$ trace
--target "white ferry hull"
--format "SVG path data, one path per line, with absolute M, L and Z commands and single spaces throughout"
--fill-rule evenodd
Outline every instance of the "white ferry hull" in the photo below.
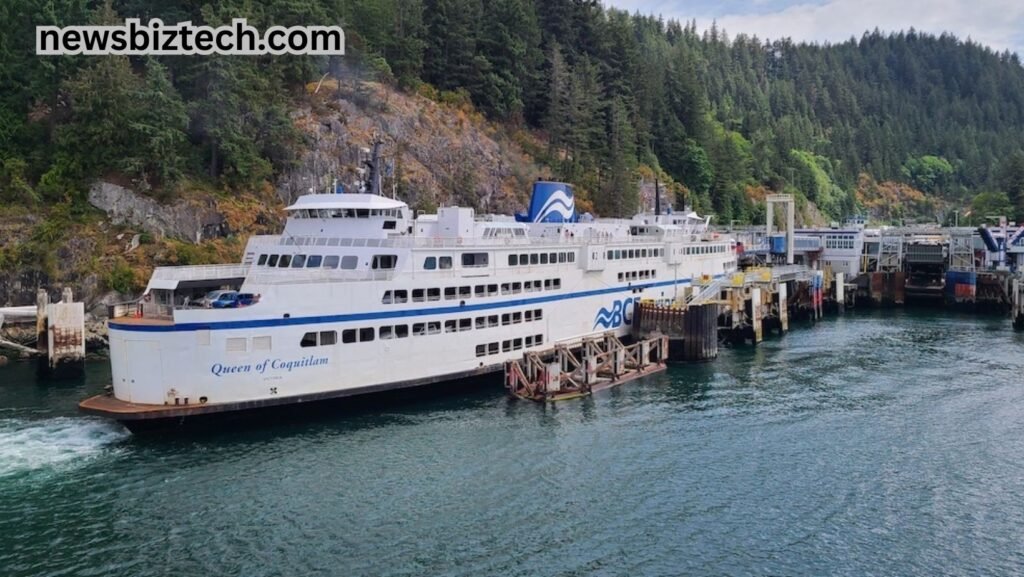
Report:
M 476 221 L 467 209 L 445 209 L 435 218 L 390 222 L 403 217 L 401 203 L 377 197 L 361 201 L 379 213 L 384 226 L 375 225 L 369 208 L 357 223 L 367 235 L 382 229 L 402 231 L 374 240 L 329 237 L 326 228 L 346 219 L 340 207 L 335 219 L 322 208 L 303 208 L 276 243 L 251 245 L 247 262 L 220 271 L 223 277 L 245 276 L 240 290 L 255 297 L 252 306 L 224 309 L 195 308 L 172 300 L 173 314 L 162 321 L 148 318 L 113 319 L 109 324 L 113 394 L 84 400 L 81 409 L 129 423 L 181 422 L 183 417 L 210 416 L 409 388 L 494 372 L 525 353 L 612 330 L 620 337 L 630 334 L 633 304 L 642 299 L 672 301 L 699 278 L 717 278 L 736 270 L 733 241 L 695 234 L 684 227 L 658 226 L 644 220 L 530 226 L 508 221 Z M 181 268 L 155 272 L 149 289 L 172 293 L 180 282 L 192 282 L 209 270 Z M 339 202 L 321 195 L 295 207 L 349 206 L 356 202 L 344 194 Z

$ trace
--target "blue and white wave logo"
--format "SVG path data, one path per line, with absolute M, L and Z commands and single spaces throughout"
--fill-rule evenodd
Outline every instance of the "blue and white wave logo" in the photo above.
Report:
M 602 307 L 599 311 L 595 319 L 594 329 L 601 327 L 605 329 L 617 328 L 624 324 L 628 326 L 632 321 L 632 316 L 631 307 L 636 299 L 629 297 L 628 298 L 614 301 L 610 310 L 606 308 Z
M 565 190 L 560 189 L 551 193 L 538 213 L 534 217 L 534 222 L 569 222 L 573 220 L 575 212 L 574 198 L 568 194 Z M 550 218 L 554 215 L 558 215 L 561 218 Z
M 539 181 L 534 183 L 528 214 L 517 214 L 515 219 L 519 222 L 540 223 L 554 223 L 573 222 L 577 221 L 573 191 L 571 185 L 559 182 Z

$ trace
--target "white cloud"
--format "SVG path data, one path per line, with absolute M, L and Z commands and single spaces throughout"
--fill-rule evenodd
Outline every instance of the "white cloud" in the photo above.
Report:
M 828 0 L 822 3 L 799 3 L 774 11 L 764 11 L 764 5 L 750 4 L 758 13 L 734 10 L 718 13 L 695 14 L 685 6 L 657 0 L 651 0 L 645 3 L 650 11 L 682 20 L 697 18 L 699 27 L 708 27 L 713 19 L 732 36 L 741 33 L 772 39 L 790 37 L 795 40 L 840 42 L 877 28 L 886 32 L 910 29 L 937 34 L 950 32 L 962 39 L 970 38 L 1000 51 L 1007 49 L 1024 54 L 1024 0 Z M 610 4 L 645 11 L 637 0 L 610 0 Z

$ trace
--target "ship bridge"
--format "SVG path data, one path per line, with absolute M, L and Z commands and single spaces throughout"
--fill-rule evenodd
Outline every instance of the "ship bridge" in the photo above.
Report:
M 406 203 L 375 194 L 315 194 L 302 196 L 293 204 L 285 208 L 289 217 L 283 236 L 343 236 L 353 238 L 384 238 L 408 234 L 410 229 L 411 212 Z

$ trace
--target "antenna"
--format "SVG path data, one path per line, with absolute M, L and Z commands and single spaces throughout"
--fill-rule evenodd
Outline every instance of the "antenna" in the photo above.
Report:
M 655 216 L 660 216 L 661 212 L 660 192 L 659 187 L 659 182 L 656 177 L 654 182 L 655 188 Z

